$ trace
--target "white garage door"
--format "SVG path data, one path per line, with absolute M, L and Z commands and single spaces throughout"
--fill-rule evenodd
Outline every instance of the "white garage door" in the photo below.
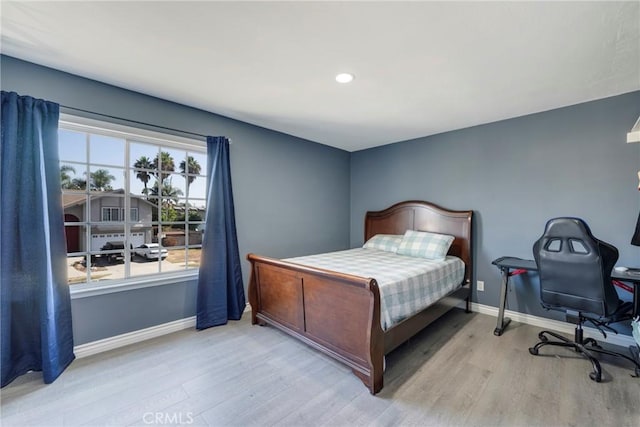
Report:
M 92 234 L 91 243 L 91 251 L 99 251 L 107 242 L 112 241 L 125 241 L 125 233 L 106 233 L 104 234 Z M 141 232 L 130 233 L 129 242 L 134 248 L 141 245 L 145 243 L 144 233 Z

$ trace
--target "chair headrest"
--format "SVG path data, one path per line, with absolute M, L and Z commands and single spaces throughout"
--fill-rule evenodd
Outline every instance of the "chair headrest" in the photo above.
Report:
M 582 219 L 573 217 L 561 217 L 555 218 L 549 220 L 546 225 L 544 234 L 549 235 L 560 236 L 570 238 L 574 238 L 587 237 L 594 238 L 589 227 Z

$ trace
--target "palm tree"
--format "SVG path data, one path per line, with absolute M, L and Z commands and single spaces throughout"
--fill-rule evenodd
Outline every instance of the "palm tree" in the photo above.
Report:
M 98 169 L 90 174 L 91 180 L 91 189 L 97 191 L 108 191 L 112 190 L 111 182 L 117 178 L 115 176 L 110 174 L 109 170 L 105 169 Z
M 164 181 L 175 169 L 174 159 L 172 157 L 168 152 L 162 151 L 155 157 L 153 163 L 153 167 L 156 171 L 154 173 L 160 182 L 164 184 Z
M 76 172 L 75 168 L 69 165 L 63 165 L 61 166 L 60 167 L 60 173 L 61 187 L 64 189 L 71 189 L 72 187 L 72 180 L 71 176 L 68 172 L 72 172 L 74 175 Z
M 183 191 L 178 188 L 172 186 L 170 180 L 162 183 L 162 187 L 158 187 L 160 182 L 156 181 L 150 191 L 151 195 L 154 196 L 159 197 L 159 205 L 161 208 L 161 220 L 164 221 L 172 222 L 177 220 L 177 213 L 174 206 L 179 201 L 179 196 L 183 195 Z
M 179 196 L 183 196 L 183 192 L 178 188 L 172 186 L 170 182 L 164 182 L 159 190 L 158 182 L 155 182 L 153 186 L 150 190 L 150 195 L 158 197 L 167 198 L 174 202 L 174 203 L 178 201 Z
M 71 189 L 82 190 L 86 189 L 86 180 L 81 178 L 73 178 L 68 188 Z
M 196 179 L 196 175 L 200 174 L 201 170 L 201 167 L 198 161 L 192 156 L 188 156 L 186 161 L 182 160 L 179 166 L 181 173 L 187 180 L 187 191 L 190 184 Z
M 148 195 L 148 189 L 147 184 L 151 178 L 151 173 L 147 170 L 153 169 L 154 165 L 152 161 L 146 156 L 142 156 L 135 162 L 133 166 L 136 173 L 136 178 L 142 181 L 144 185 L 144 190 L 142 190 L 142 194 Z

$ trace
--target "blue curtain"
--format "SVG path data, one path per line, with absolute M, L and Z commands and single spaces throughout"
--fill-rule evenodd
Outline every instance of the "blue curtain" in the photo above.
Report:
M 74 359 L 70 297 L 67 283 L 66 254 L 57 141 L 59 110 L 58 104 L 2 91 L 1 96 L 0 181 L 0 320 L 1 386 L 5 386 L 19 376 L 29 371 L 42 371 L 45 384 L 53 382 Z
M 229 140 L 224 137 L 207 137 L 208 165 L 208 187 L 206 221 L 202 244 L 201 263 L 199 274 L 197 298 L 197 330 L 224 324 L 229 320 L 240 320 L 245 307 L 245 298 L 237 238 L 231 180 L 229 154 Z

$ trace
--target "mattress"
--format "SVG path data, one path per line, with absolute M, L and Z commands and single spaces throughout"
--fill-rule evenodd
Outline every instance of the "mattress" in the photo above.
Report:
M 462 286 L 465 270 L 465 263 L 457 257 L 448 256 L 442 261 L 434 261 L 421 258 L 406 256 L 371 248 L 357 248 L 349 250 L 285 259 L 289 262 L 369 278 L 375 279 L 379 286 L 381 301 L 381 325 L 384 331 L 429 306 L 448 294 Z

